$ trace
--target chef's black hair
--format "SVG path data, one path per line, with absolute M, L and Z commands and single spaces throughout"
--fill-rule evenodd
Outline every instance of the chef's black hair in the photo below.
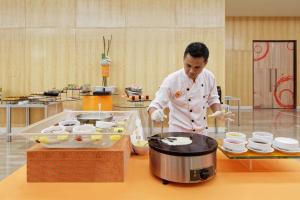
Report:
M 193 57 L 199 58 L 197 57 L 203 57 L 206 62 L 209 56 L 209 51 L 207 47 L 204 43 L 198 42 L 192 42 L 194 43 L 190 43 L 186 48 L 184 54 L 184 58 L 189 54 Z

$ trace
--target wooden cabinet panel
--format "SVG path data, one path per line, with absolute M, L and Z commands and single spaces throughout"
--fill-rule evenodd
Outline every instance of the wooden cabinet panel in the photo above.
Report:
M 15 28 L 11 29 L 0 29 L 0 85 L 3 89 L 2 97 L 10 95 L 22 95 L 26 94 L 26 88 L 29 74 L 27 72 L 25 64 L 25 54 L 24 56 L 25 48 L 25 29 L 21 28 Z
M 75 64 L 75 33 L 74 29 L 27 29 L 26 34 L 26 49 L 25 53 L 26 59 L 26 64 L 28 80 L 28 92 L 37 92 L 46 90 L 54 87 L 58 88 L 62 88 L 73 81 L 75 81 L 75 73 L 76 69 Z
M 173 28 L 175 25 L 175 9 L 176 1 L 172 0 L 163 0 L 165 1 L 157 0 L 127 0 L 126 25 L 129 27 L 168 27 Z
M 75 23 L 75 0 L 26 0 L 26 26 L 33 27 L 43 27 L 47 28 L 52 27 L 74 27 Z
M 221 27 L 225 27 L 225 1 L 215 0 L 176 0 L 176 26 L 179 27 L 210 28 Z
M 120 0 L 76 0 L 76 27 L 125 27 L 125 21 L 126 17 L 125 15 L 126 9 L 126 2 L 128 1 Z
M 25 4 L 25 0 L 0 0 L 0 28 L 10 28 L 25 27 L 25 12 L 26 8 Z

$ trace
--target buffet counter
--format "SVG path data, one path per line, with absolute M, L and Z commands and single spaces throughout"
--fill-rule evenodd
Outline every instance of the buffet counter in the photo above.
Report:
M 25 109 L 25 126 L 29 126 L 32 121 L 35 122 L 40 120 L 43 118 L 47 119 L 46 118 L 63 111 L 63 105 L 61 101 L 59 102 L 52 102 L 45 104 L 24 104 L 18 105 L 20 104 L 0 104 L 0 109 L 4 107 L 6 114 L 6 120 L 5 118 L 6 127 L 7 141 L 11 143 L 11 136 L 8 134 L 11 134 L 12 130 L 12 110 L 15 109 Z M 42 109 L 44 110 L 43 117 L 37 114 L 37 115 L 30 114 L 30 109 Z M 31 115 L 35 118 L 37 118 L 36 116 L 41 117 L 37 119 L 31 119 Z M 15 113 L 19 116 L 21 114 L 19 113 Z
M 222 153 L 218 151 L 217 170 L 216 177 L 208 182 L 195 184 L 179 184 L 171 183 L 167 185 L 163 185 L 161 180 L 150 174 L 148 156 L 131 156 L 129 163 L 128 173 L 124 182 L 120 183 L 27 183 L 26 178 L 26 166 L 24 166 L 0 182 L 0 200 L 28 200 L 53 199 L 58 200 L 73 199 L 114 199 L 131 200 L 136 199 L 151 200 L 165 199 L 163 200 L 190 199 L 247 199 L 251 200 L 268 199 L 296 199 L 300 194 L 300 162 L 296 160 L 257 160 L 251 173 L 245 163 L 248 160 L 233 160 L 229 159 Z

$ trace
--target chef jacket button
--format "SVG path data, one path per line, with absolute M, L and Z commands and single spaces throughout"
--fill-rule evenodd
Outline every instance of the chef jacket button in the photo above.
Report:
M 192 109 L 190 109 L 190 112 L 192 112 Z
M 204 87 L 204 84 L 200 85 L 203 87 Z
M 193 132 L 195 132 L 195 129 L 193 129 Z
M 189 88 L 187 88 L 187 91 L 189 91 Z
M 188 99 L 188 101 L 191 101 L 191 99 Z
M 208 129 L 208 127 L 205 128 Z
M 206 118 L 207 117 L 204 117 L 204 121 Z
M 205 109 L 205 106 L 203 106 L 203 109 Z
M 193 118 L 191 121 L 194 122 Z
M 205 98 L 205 96 L 202 97 Z

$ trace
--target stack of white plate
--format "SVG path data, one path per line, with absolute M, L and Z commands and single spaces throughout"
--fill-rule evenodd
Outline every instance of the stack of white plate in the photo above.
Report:
M 252 138 L 250 138 L 248 139 L 248 143 L 247 148 L 252 151 L 259 153 L 270 153 L 274 151 L 274 150 L 272 147 L 273 138 L 273 134 L 268 132 L 253 132 L 252 134 Z
M 253 132 L 252 135 L 252 137 L 258 139 L 271 143 L 273 142 L 273 134 L 269 132 L 268 132 L 256 131 L 258 132 Z
M 295 153 L 300 152 L 299 144 L 298 140 L 290 138 L 284 137 L 278 137 L 274 139 L 273 143 L 273 147 L 277 150 L 287 153 Z
M 221 148 L 225 151 L 233 153 L 243 153 L 247 152 L 247 148 L 245 146 L 247 142 L 245 141 L 240 140 L 235 138 L 225 138 L 223 141 L 223 146 Z

